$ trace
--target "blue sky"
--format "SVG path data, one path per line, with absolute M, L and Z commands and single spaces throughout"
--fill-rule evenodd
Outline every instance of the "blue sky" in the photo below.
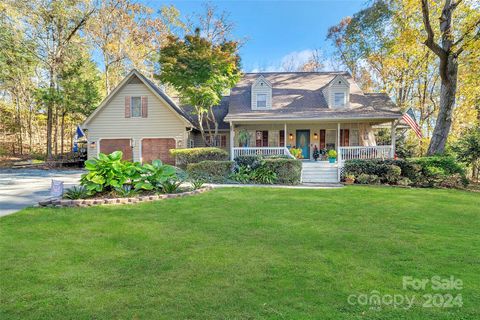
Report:
M 308 55 L 308 50 L 320 48 L 328 59 L 331 55 L 332 48 L 329 42 L 325 40 L 327 31 L 329 27 L 338 23 L 343 17 L 352 15 L 365 6 L 366 0 L 340 0 L 292 1 L 209 1 L 220 9 L 230 13 L 230 18 L 235 24 L 235 35 L 239 38 L 247 38 L 247 41 L 240 51 L 242 62 L 242 67 L 245 72 L 260 70 L 274 71 L 279 69 L 283 59 L 292 56 L 296 59 L 301 59 Z M 153 8 L 158 8 L 166 4 L 172 4 L 180 10 L 182 16 L 190 15 L 196 12 L 202 12 L 203 1 L 175 0 L 167 1 L 143 0 L 143 2 Z

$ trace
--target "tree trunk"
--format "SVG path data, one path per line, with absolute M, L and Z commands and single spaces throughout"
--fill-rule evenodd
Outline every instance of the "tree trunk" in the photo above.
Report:
M 63 159 L 64 147 L 64 135 L 65 127 L 64 129 L 65 123 L 65 112 L 62 112 L 61 119 L 61 129 L 60 134 L 61 144 L 60 151 L 62 160 Z
M 47 103 L 47 159 L 50 160 L 52 159 L 52 138 L 53 116 L 53 101 L 50 99 Z M 52 92 L 55 88 L 55 73 L 52 67 L 50 70 L 50 83 L 49 87 Z
M 55 106 L 54 123 L 55 127 L 54 128 L 54 138 L 53 136 L 54 150 L 55 156 L 59 155 L 58 154 L 58 106 Z
M 428 150 L 428 155 L 443 154 L 445 149 L 452 122 L 452 116 L 455 103 L 455 100 L 457 85 L 458 63 L 456 58 L 452 55 L 450 55 L 445 62 L 440 64 L 440 72 L 444 75 L 441 79 L 440 104 L 440 108 Z

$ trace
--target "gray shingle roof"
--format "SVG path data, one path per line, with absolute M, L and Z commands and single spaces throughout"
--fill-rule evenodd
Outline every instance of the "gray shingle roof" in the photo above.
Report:
M 244 120 L 321 119 L 395 119 L 401 117 L 401 112 L 386 94 L 377 93 L 373 94 L 364 94 L 354 81 L 349 73 L 343 72 L 276 72 L 272 73 L 246 73 L 241 80 L 231 91 L 229 102 L 229 111 L 224 121 L 239 120 Z M 330 109 L 321 91 L 339 74 L 346 78 L 350 85 L 350 106 L 342 109 Z M 268 110 L 251 110 L 251 85 L 261 74 L 272 83 L 272 108 Z
M 229 129 L 229 123 L 225 122 L 224 119 L 228 112 L 229 106 L 229 96 L 224 96 L 221 101 L 219 105 L 213 107 L 214 114 L 220 130 L 224 130 Z M 199 123 L 197 115 L 194 112 L 194 107 L 187 105 L 182 105 L 182 109 L 183 109 L 185 114 L 189 117 L 190 121 L 198 128 Z M 204 126 L 206 129 L 206 121 L 204 121 Z M 212 130 L 213 128 L 213 124 L 211 124 Z M 178 99 L 177 97 L 173 99 Z
M 146 77 L 141 73 L 137 71 L 138 75 L 146 82 L 149 84 L 152 89 L 168 103 L 170 107 L 171 107 L 181 116 L 193 124 L 192 120 L 182 107 L 179 107 L 173 99 L 172 99 L 161 89 L 154 83 L 149 79 Z

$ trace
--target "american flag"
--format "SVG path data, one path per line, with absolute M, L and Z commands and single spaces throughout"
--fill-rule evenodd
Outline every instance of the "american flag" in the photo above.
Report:
M 402 118 L 414 131 L 417 136 L 417 137 L 421 139 L 423 135 L 422 136 L 422 131 L 420 127 L 417 123 L 415 117 L 415 115 L 411 107 L 403 114 Z

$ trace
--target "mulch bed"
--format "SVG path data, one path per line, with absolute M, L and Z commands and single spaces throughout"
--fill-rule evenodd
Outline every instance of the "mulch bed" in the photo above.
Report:
M 38 204 L 43 207 L 84 207 L 102 205 L 112 205 L 131 204 L 135 203 L 155 201 L 165 199 L 189 196 L 192 195 L 203 193 L 212 189 L 211 185 L 195 190 L 178 193 L 169 194 L 151 195 L 142 195 L 134 197 L 124 198 L 103 198 L 81 199 L 76 200 L 62 199 L 52 199 L 41 201 Z

